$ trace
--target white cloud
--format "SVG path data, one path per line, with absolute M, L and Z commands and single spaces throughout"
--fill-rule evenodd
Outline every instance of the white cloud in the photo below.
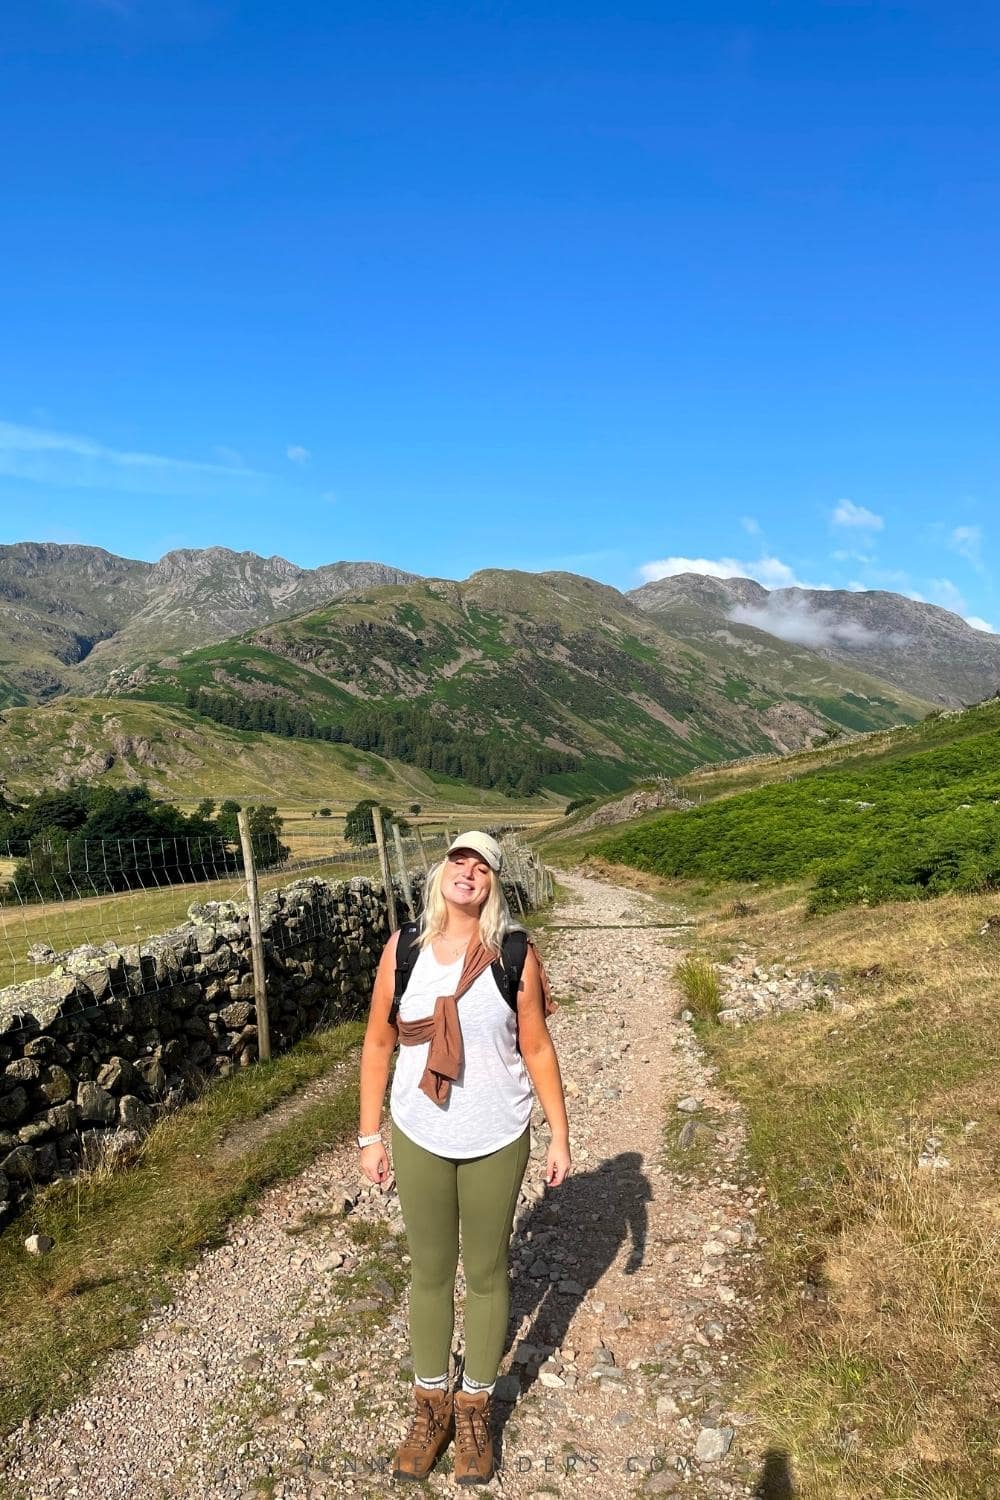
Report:
M 849 499 L 842 499 L 837 505 L 832 514 L 832 520 L 835 525 L 871 530 L 882 530 L 884 526 L 884 519 L 863 506 L 859 506 Z
M 311 451 L 300 445 L 289 445 L 286 449 L 286 456 L 292 462 L 299 465 L 303 465 L 307 463 L 311 456 Z
M 997 633 L 982 617 L 970 614 L 968 605 L 962 593 L 950 579 L 943 577 L 930 580 L 929 582 L 932 593 L 932 602 L 958 615 L 974 629 L 991 633 Z
M 929 580 L 932 601 L 949 610 L 961 615 L 965 614 L 968 608 L 967 604 L 959 588 L 949 579 L 944 577 Z
M 761 528 L 760 524 L 755 518 L 748 516 L 741 517 L 741 524 L 744 530 L 751 536 L 761 536 Z
M 974 525 L 962 525 L 953 528 L 948 537 L 948 547 L 978 568 L 982 568 L 981 552 L 982 538 L 981 527 Z
M 222 488 L 233 494 L 258 489 L 267 476 L 233 464 L 200 462 L 147 452 L 115 449 L 88 437 L 0 421 L 0 474 L 55 486 L 91 489 L 114 489 L 138 493 L 183 494 L 218 494 Z
M 828 589 L 829 585 L 804 583 L 797 579 L 793 569 L 777 557 L 763 556 L 755 561 L 745 561 L 732 558 L 710 559 L 674 556 L 642 564 L 638 570 L 639 576 L 647 582 L 686 573 L 692 573 L 721 579 L 734 578 L 751 578 L 770 588 L 794 587 Z
M 772 597 L 760 606 L 738 605 L 728 612 L 728 618 L 734 622 L 752 626 L 784 640 L 814 648 L 825 646 L 862 646 L 879 639 L 878 634 L 859 622 L 838 617 L 833 609 L 815 608 L 807 600 Z

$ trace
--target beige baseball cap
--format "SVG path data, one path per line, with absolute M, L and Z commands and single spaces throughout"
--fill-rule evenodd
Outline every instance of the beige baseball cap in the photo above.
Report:
M 474 830 L 460 835 L 455 839 L 446 852 L 449 854 L 459 849 L 471 849 L 482 857 L 492 870 L 499 873 L 502 864 L 503 852 L 500 844 L 490 835 L 484 832 Z

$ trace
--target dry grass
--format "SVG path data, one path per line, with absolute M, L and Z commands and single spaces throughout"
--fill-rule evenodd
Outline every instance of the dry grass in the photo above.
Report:
M 1000 1493 L 1000 1459 L 996 1415 L 1000 1402 L 1000 1111 L 997 1086 L 1000 1046 L 996 996 L 1000 932 L 979 933 L 997 903 L 988 896 L 958 897 L 806 917 L 802 890 L 718 889 L 658 881 L 661 896 L 701 911 L 700 948 L 718 958 L 747 945 L 763 960 L 836 971 L 854 1011 L 793 1014 L 732 1032 L 707 1023 L 698 1029 L 725 1082 L 746 1107 L 752 1165 L 769 1190 L 762 1222 L 764 1311 L 747 1350 L 742 1400 L 759 1418 L 763 1444 L 790 1453 L 801 1500 L 992 1500 Z M 938 1170 L 917 1165 L 931 1135 L 950 1165 Z

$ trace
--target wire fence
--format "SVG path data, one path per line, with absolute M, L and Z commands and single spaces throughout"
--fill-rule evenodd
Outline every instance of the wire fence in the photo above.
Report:
M 192 904 L 220 903 L 228 921 L 239 920 L 248 899 L 247 872 L 238 837 L 90 839 L 81 843 L 35 842 L 26 851 L 0 847 L 0 990 L 45 977 L 84 977 L 93 990 L 133 997 L 176 981 L 152 939 L 186 922 Z M 415 908 L 422 876 L 446 851 L 453 834 L 447 827 L 431 832 L 390 826 L 385 839 L 385 866 L 376 843 L 358 848 L 346 843 L 337 824 L 288 832 L 269 829 L 251 834 L 258 892 L 266 907 L 268 895 L 308 876 L 327 881 L 366 881 L 383 890 L 388 882 L 403 910 Z M 505 849 L 505 874 L 511 899 L 520 907 L 545 899 L 536 858 L 519 840 L 517 826 L 494 829 Z M 319 938 L 324 933 L 324 904 L 302 900 L 297 918 L 274 927 L 272 944 L 277 951 Z M 109 978 L 92 982 L 103 968 Z

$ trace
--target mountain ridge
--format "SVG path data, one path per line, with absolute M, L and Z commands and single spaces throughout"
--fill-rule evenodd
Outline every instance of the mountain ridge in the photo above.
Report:
M 807 649 L 827 660 L 853 666 L 896 687 L 956 709 L 990 696 L 1000 685 L 1000 636 L 976 629 L 950 610 L 886 590 L 814 590 L 798 587 L 770 590 L 750 578 L 721 579 L 689 573 L 657 580 L 627 594 L 638 607 L 660 618 L 668 628 L 694 644 L 703 644 L 722 627 L 733 637 L 726 644 L 746 653 L 749 629 Z
M 184 705 L 254 729 L 280 720 L 279 732 L 346 736 L 350 743 L 388 753 L 432 754 L 432 742 L 463 734 L 498 739 L 498 758 L 518 744 L 527 758 L 543 749 L 577 757 L 578 768 L 543 774 L 543 785 L 565 794 L 625 788 L 636 776 L 658 771 L 674 774 L 712 759 L 801 747 L 823 737 L 919 719 L 932 705 L 858 672 L 773 643 L 779 660 L 736 677 L 725 660 L 687 646 L 613 587 L 575 575 L 484 569 L 463 581 L 424 578 L 409 585 L 385 585 L 332 599 L 316 611 L 282 618 L 236 638 L 144 666 L 121 685 L 126 695 Z
M 118 557 L 104 549 L 77 544 L 22 542 L 0 547 L 0 706 L 44 701 L 61 693 L 100 690 L 115 672 L 131 667 L 146 656 L 165 657 L 172 652 L 217 641 L 373 582 L 406 582 L 417 576 L 381 563 L 340 561 L 307 570 L 277 555 L 267 558 L 222 547 L 171 550 L 155 563 Z

